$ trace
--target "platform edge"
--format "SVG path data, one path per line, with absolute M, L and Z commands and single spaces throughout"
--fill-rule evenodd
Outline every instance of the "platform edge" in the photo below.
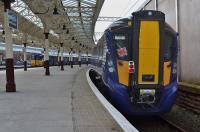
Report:
M 95 85 L 94 85 L 89 76 L 89 72 L 91 69 L 91 68 L 87 70 L 86 75 L 87 80 L 90 87 L 96 96 L 102 104 L 107 110 L 110 114 L 123 130 L 123 131 L 128 132 L 139 132 L 124 116 L 114 107 L 109 103 L 106 99 L 99 91 Z

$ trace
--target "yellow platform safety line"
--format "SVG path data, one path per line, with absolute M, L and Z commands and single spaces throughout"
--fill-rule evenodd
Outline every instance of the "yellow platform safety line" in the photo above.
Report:
M 128 86 L 129 80 L 128 65 L 128 61 L 118 60 L 117 63 L 118 74 L 119 82 L 120 83 L 126 86 Z
M 170 82 L 171 69 L 171 65 L 169 68 L 168 66 L 173 62 L 169 61 L 168 62 L 164 62 L 164 75 L 163 73 L 164 77 L 163 78 L 164 82 L 164 86 L 168 85 Z
M 159 26 L 159 22 L 157 21 L 141 21 L 140 25 L 139 42 L 139 66 L 138 79 L 138 83 L 141 84 L 158 84 L 159 70 L 159 55 L 160 41 Z M 146 81 L 142 80 L 142 76 L 144 75 L 154 75 L 154 80 L 150 82 L 151 81 Z

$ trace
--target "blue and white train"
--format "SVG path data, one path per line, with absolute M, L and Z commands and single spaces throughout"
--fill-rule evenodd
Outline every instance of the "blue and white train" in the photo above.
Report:
M 164 113 L 169 112 L 175 102 L 177 94 L 177 34 L 165 21 L 165 14 L 159 11 L 146 10 L 148 11 L 141 11 L 132 13 L 132 17 L 118 20 L 109 26 L 105 31 L 103 36 L 97 45 L 93 50 L 91 61 L 94 70 L 100 77 L 105 86 L 100 88 L 100 91 L 105 94 L 107 99 L 111 101 L 113 105 L 123 113 L 129 115 L 158 115 Z

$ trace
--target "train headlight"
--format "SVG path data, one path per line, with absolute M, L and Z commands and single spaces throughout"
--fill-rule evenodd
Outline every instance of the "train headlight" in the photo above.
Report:
M 128 21 L 128 27 L 131 27 L 132 25 L 132 21 Z
M 176 74 L 177 72 L 177 63 L 174 63 L 172 71 L 172 74 Z
M 148 16 L 152 16 L 153 14 L 150 10 L 148 13 Z
M 112 61 L 108 61 L 108 71 L 112 73 L 113 72 L 114 72 L 113 62 Z
M 109 67 L 108 71 L 109 69 L 109 72 L 112 72 L 110 73 L 114 72 L 114 68 L 113 67 Z

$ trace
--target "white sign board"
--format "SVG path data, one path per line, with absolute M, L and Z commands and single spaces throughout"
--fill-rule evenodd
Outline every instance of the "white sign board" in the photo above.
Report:
M 13 28 L 17 30 L 18 30 L 18 20 L 17 13 L 12 10 L 8 10 L 8 17 L 9 27 Z

